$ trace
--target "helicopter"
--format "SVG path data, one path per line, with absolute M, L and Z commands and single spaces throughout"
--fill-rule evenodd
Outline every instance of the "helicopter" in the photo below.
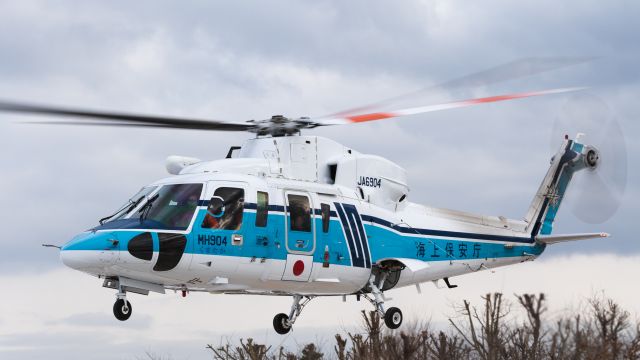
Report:
M 393 289 L 432 282 L 454 288 L 451 277 L 537 259 L 549 245 L 569 241 L 608 237 L 609 233 L 552 234 L 555 218 L 574 176 L 600 176 L 614 157 L 592 143 L 587 143 L 582 132 L 571 138 L 565 135 L 523 219 L 512 219 L 430 207 L 408 201 L 410 189 L 406 170 L 386 158 L 360 152 L 327 138 L 301 133 L 318 127 L 354 124 L 529 97 L 568 93 L 584 89 L 572 87 L 497 95 L 389 111 L 368 111 L 368 107 L 318 118 L 274 116 L 261 121 L 231 122 L 93 111 L 7 101 L 0 101 L 0 111 L 34 115 L 70 117 L 75 120 L 37 122 L 49 124 L 107 126 L 249 132 L 255 135 L 240 146 L 232 146 L 224 159 L 208 161 L 182 156 L 169 156 L 165 164 L 170 176 L 145 186 L 115 211 L 59 248 L 61 261 L 68 267 L 100 278 L 103 287 L 117 291 L 112 313 L 121 322 L 130 318 L 133 310 L 127 294 L 164 293 L 168 290 L 179 291 L 184 298 L 190 291 L 217 294 L 244 294 L 292 297 L 289 313 L 279 313 L 272 319 L 275 332 L 287 335 L 309 301 L 321 296 L 355 296 L 371 303 L 389 329 L 398 329 L 404 320 L 401 309 L 386 306 L 385 292 Z M 616 150 L 625 145 L 614 137 L 605 136 Z M 527 70 L 528 74 L 553 69 L 557 65 Z M 503 81 L 494 71 L 489 78 Z

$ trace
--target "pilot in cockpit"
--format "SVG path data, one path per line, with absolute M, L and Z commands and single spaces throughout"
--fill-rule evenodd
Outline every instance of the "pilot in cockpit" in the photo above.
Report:
M 222 188 L 217 190 L 215 196 L 220 197 L 224 200 L 224 205 L 220 208 L 219 208 L 221 204 L 212 202 L 210 204 L 202 224 L 202 228 L 233 230 L 239 230 L 242 223 L 244 198 L 242 190 L 238 191 L 223 191 L 230 188 Z

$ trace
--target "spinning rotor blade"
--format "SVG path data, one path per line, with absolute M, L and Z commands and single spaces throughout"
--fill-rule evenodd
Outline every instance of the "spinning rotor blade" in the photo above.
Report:
M 475 105 L 530 97 L 571 92 L 585 89 L 581 87 L 565 88 L 510 94 L 506 94 L 495 96 L 463 100 L 426 106 L 403 109 L 387 112 L 378 112 L 322 118 L 308 120 L 316 126 L 322 126 L 337 125 L 372 121 L 431 112 L 450 109 L 460 108 Z
M 557 140 L 566 134 L 574 136 L 578 133 L 585 133 L 580 142 L 586 146 L 595 147 L 599 153 L 599 162 L 596 168 L 577 173 L 574 177 L 572 187 L 577 190 L 568 192 L 569 197 L 568 202 L 573 204 L 573 212 L 581 221 L 594 224 L 603 223 L 613 216 L 622 202 L 626 186 L 627 174 L 627 156 L 624 136 L 621 128 L 604 101 L 593 95 L 587 94 L 579 94 L 570 98 L 565 105 L 563 111 L 563 117 L 557 120 L 554 125 L 553 135 Z
M 435 85 L 430 86 L 411 92 L 355 108 L 342 111 L 325 117 L 333 117 L 350 114 L 366 112 L 375 108 L 379 109 L 384 106 L 400 100 L 427 94 L 439 91 L 448 91 L 463 88 L 470 88 L 486 86 L 526 77 L 591 61 L 595 59 L 594 57 L 532 57 L 519 59 L 489 69 L 467 75 Z
M 594 58 L 563 57 L 552 58 L 527 58 L 518 60 L 483 71 L 472 74 L 414 92 L 363 107 L 334 115 L 312 118 L 288 118 L 277 114 L 268 119 L 241 123 L 221 121 L 132 114 L 88 110 L 6 101 L 0 101 L 0 111 L 36 115 L 80 118 L 80 121 L 34 121 L 29 123 L 41 124 L 128 127 L 184 129 L 219 131 L 249 131 L 261 136 L 267 135 L 280 136 L 298 134 L 300 130 L 314 128 L 320 126 L 337 125 L 378 120 L 494 102 L 580 90 L 583 88 L 567 88 L 510 94 L 442 103 L 433 105 L 407 108 L 393 111 L 377 111 L 365 110 L 410 96 L 437 90 L 484 86 L 537 74 L 589 61 Z
M 87 121 L 57 121 L 30 122 L 38 124 L 73 125 L 110 126 L 135 127 L 147 127 L 181 129 L 211 130 L 222 131 L 245 131 L 253 128 L 253 124 L 247 124 L 218 121 L 158 116 L 151 116 L 121 113 L 84 110 L 50 106 L 20 103 L 14 102 L 0 101 L 0 111 L 33 115 L 57 116 L 62 117 L 76 117 L 86 119 Z

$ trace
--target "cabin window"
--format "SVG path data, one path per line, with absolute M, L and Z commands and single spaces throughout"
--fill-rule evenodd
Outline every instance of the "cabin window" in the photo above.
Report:
M 322 227 L 324 233 L 328 233 L 329 229 L 330 219 L 330 205 L 328 204 L 322 203 L 321 206 Z
M 228 187 L 220 187 L 215 191 L 213 196 L 207 209 L 207 213 L 202 224 L 203 228 L 227 230 L 239 230 L 242 224 L 244 201 L 244 190 L 240 188 Z
M 288 207 L 290 223 L 290 228 L 292 231 L 296 231 L 311 232 L 311 216 L 309 198 L 303 195 L 288 194 Z
M 269 197 L 267 192 L 257 191 L 257 196 L 256 221 L 255 223 L 256 227 L 266 227 L 267 223 L 268 215 Z

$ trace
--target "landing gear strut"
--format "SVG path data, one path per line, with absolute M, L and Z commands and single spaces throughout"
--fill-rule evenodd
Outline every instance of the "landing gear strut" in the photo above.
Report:
M 279 334 L 283 335 L 288 333 L 291 329 L 296 320 L 300 314 L 302 310 L 313 298 L 313 296 L 309 296 L 293 295 L 293 303 L 289 315 L 282 313 L 276 315 L 273 320 L 273 324 L 275 331 Z
M 117 299 L 114 304 L 113 309 L 114 315 L 117 319 L 121 321 L 125 321 L 131 317 L 132 311 L 132 307 L 130 303 L 126 298 L 126 293 L 121 287 L 116 295 Z
M 392 307 L 385 311 L 384 306 L 384 298 L 380 289 L 383 288 L 387 276 L 387 272 L 383 272 L 380 277 L 379 285 L 375 283 L 376 276 L 372 274 L 369 280 L 369 287 L 373 296 L 373 298 L 367 294 L 362 294 L 362 296 L 370 302 L 375 308 L 378 313 L 384 320 L 387 327 L 391 329 L 397 329 L 402 324 L 403 316 L 401 310 L 395 307 Z

